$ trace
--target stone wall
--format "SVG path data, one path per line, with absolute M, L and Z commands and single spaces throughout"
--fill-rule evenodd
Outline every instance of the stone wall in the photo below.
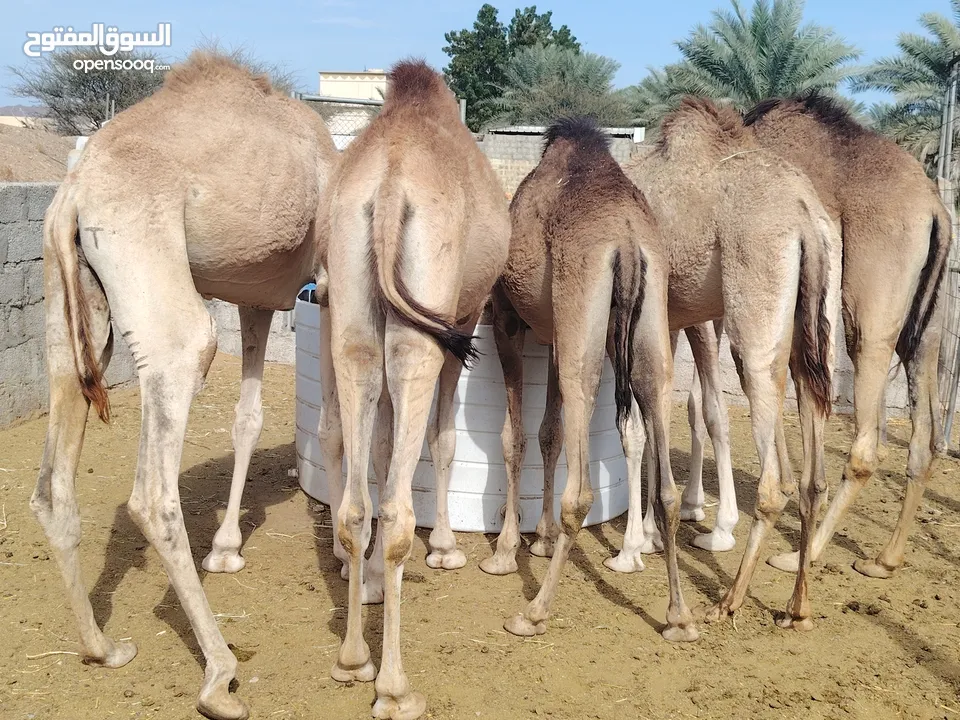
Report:
M 0 183 L 0 427 L 45 411 L 48 401 L 48 389 L 44 337 L 44 292 L 42 250 L 42 230 L 44 214 L 57 188 L 58 183 Z M 131 381 L 135 376 L 132 358 L 121 338 L 116 337 L 114 356 L 107 374 L 107 384 L 116 385 Z

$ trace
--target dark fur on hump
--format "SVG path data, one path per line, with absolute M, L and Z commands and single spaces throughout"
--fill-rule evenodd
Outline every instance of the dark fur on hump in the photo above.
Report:
M 661 136 L 659 142 L 661 148 L 668 146 L 673 138 L 681 132 L 681 128 L 692 120 L 696 121 L 702 131 L 709 134 L 716 144 L 722 146 L 740 141 L 744 134 L 743 122 L 738 112 L 728 107 L 719 106 L 709 99 L 692 96 L 686 96 L 681 99 L 679 107 L 665 117 L 661 124 Z
M 846 135 L 866 134 L 869 130 L 856 121 L 845 107 L 834 98 L 812 91 L 805 94 L 790 98 L 771 98 L 760 102 L 744 116 L 743 122 L 745 126 L 753 125 L 775 110 L 785 113 L 806 114 L 831 129 Z
M 597 152 L 607 152 L 610 145 L 610 138 L 602 131 L 594 118 L 586 116 L 570 116 L 558 119 L 544 132 L 544 144 L 543 155 L 557 141 L 563 139 L 574 143 L 578 149 Z
M 452 97 L 441 76 L 422 59 L 406 59 L 396 63 L 389 71 L 389 84 L 385 99 L 384 110 L 394 104 L 403 104 L 424 103 L 440 100 L 449 99 L 452 103 Z

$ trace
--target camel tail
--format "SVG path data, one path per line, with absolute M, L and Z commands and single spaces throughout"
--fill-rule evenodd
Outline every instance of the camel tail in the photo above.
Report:
M 830 291 L 830 271 L 829 238 L 822 238 L 808 232 L 801 238 L 800 275 L 795 315 L 794 348 L 791 367 L 795 380 L 802 381 L 819 411 L 825 416 L 829 416 L 832 410 L 833 322 L 828 313 L 828 295 Z M 820 233 L 828 232 L 828 228 L 821 228 Z
M 909 365 L 916 353 L 922 338 L 929 325 L 936 306 L 951 241 L 950 221 L 945 209 L 938 202 L 932 218 L 927 259 L 921 271 L 912 304 L 897 342 L 896 351 L 902 362 Z
M 372 241 L 372 261 L 375 266 L 381 299 L 401 321 L 433 337 L 443 348 L 451 353 L 465 366 L 478 357 L 474 342 L 474 337 L 413 298 L 403 279 L 403 255 L 406 226 L 415 211 L 409 201 L 401 193 L 393 193 L 383 190 L 369 209 Z
M 618 249 L 615 254 L 613 267 L 614 275 L 612 304 L 614 313 L 614 359 L 616 419 L 618 428 L 623 432 L 625 421 L 630 412 L 633 395 L 631 387 L 631 375 L 633 364 L 633 338 L 643 303 L 645 289 L 646 261 L 640 248 L 633 243 L 629 247 Z
M 100 419 L 105 423 L 110 421 L 110 409 L 108 396 L 100 365 L 91 341 L 92 335 L 90 310 L 80 279 L 79 258 L 76 243 L 78 228 L 78 211 L 70 185 L 66 181 L 61 186 L 46 213 L 44 223 L 44 258 L 46 279 L 47 283 L 60 282 L 63 290 L 63 310 L 78 379 L 83 394 L 94 407 Z M 47 312 L 56 312 L 56 308 L 48 308 Z

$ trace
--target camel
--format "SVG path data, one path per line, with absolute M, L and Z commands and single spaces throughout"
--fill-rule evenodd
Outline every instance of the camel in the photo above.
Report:
M 44 530 L 64 578 L 79 628 L 83 662 L 113 668 L 125 666 L 138 652 L 134 643 L 113 641 L 97 626 L 79 566 L 80 518 L 75 491 L 75 477 L 90 403 L 105 422 L 110 414 L 102 373 L 110 358 L 114 340 L 110 317 L 134 355 L 140 384 L 143 420 L 136 476 L 128 507 L 131 518 L 158 552 L 207 662 L 196 708 L 207 717 L 225 720 L 248 717 L 246 705 L 228 690 L 238 664 L 216 624 L 193 562 L 179 499 L 178 476 L 189 407 L 201 387 L 216 350 L 216 330 L 201 297 L 216 297 L 240 305 L 243 346 L 243 378 L 233 434 L 236 457 L 228 514 L 203 565 L 211 571 L 240 569 L 239 503 L 248 464 L 262 426 L 260 391 L 266 339 L 273 310 L 291 308 L 298 289 L 313 277 L 319 240 L 317 220 L 324 188 L 338 158 L 330 136 L 315 112 L 273 90 L 265 77 L 255 76 L 221 55 L 197 53 L 169 72 L 160 91 L 118 115 L 92 138 L 54 197 L 44 221 L 44 252 L 47 361 L 50 384 L 50 417 L 41 469 L 31 505 Z
M 906 369 L 913 427 L 907 470 L 907 490 L 893 535 L 875 559 L 857 559 L 854 569 L 873 578 L 889 578 L 903 563 L 907 538 L 937 455 L 942 451 L 943 440 L 939 422 L 937 376 L 941 326 L 937 296 L 950 244 L 950 221 L 933 185 L 917 161 L 891 141 L 859 125 L 839 104 L 828 98 L 812 95 L 803 98 L 766 100 L 744 118 L 758 144 L 786 159 L 809 176 L 819 197 L 843 236 L 842 306 L 848 352 L 855 368 L 854 395 L 856 433 L 841 485 L 813 539 L 812 560 L 818 560 L 846 512 L 881 461 L 885 430 L 883 397 L 894 350 Z M 781 570 L 797 572 L 797 552 L 772 556 L 767 562 Z M 691 473 L 691 485 L 702 495 L 702 473 Z M 721 483 L 721 506 L 727 488 Z
M 669 312 L 671 329 L 677 330 L 723 317 L 742 384 L 750 404 L 751 423 L 761 466 L 756 510 L 747 546 L 734 584 L 705 618 L 713 622 L 735 611 L 742 604 L 765 537 L 795 488 L 785 444 L 782 416 L 788 362 L 797 383 L 804 451 L 803 469 L 800 477 L 801 565 L 786 614 L 777 621 L 782 627 L 812 628 L 807 582 L 811 532 L 825 487 L 823 465 L 823 425 L 829 413 L 834 356 L 833 323 L 839 308 L 840 239 L 808 180 L 788 163 L 754 145 L 737 112 L 703 99 L 687 98 L 663 123 L 661 140 L 652 154 L 632 160 L 624 170 L 646 197 L 670 250 Z M 643 544 L 643 523 L 630 522 L 621 553 L 637 553 Z M 631 498 L 640 498 L 640 480 L 634 475 L 629 478 Z M 706 344 L 709 339 L 694 333 L 692 341 Z
M 331 676 L 341 682 L 376 680 L 375 717 L 409 720 L 425 712 L 425 697 L 412 689 L 402 666 L 399 641 L 401 581 L 404 563 L 410 557 L 415 523 L 411 493 L 412 478 L 425 433 L 433 391 L 439 376 L 439 393 L 452 395 L 462 366 L 475 352 L 470 334 L 507 257 L 510 232 L 509 218 L 499 181 L 459 116 L 458 104 L 440 76 L 421 61 L 405 61 L 393 66 L 382 112 L 346 151 L 330 186 L 329 244 L 328 253 L 332 359 L 339 417 L 330 417 L 325 433 L 335 434 L 339 424 L 347 466 L 347 482 L 337 514 L 337 536 L 349 556 L 348 615 L 346 630 Z M 384 609 L 382 664 L 378 674 L 362 634 L 363 556 L 370 539 L 371 502 L 366 482 L 374 425 L 383 425 L 392 416 L 392 430 L 378 448 L 390 447 L 386 479 L 379 498 L 380 552 Z M 437 452 L 448 466 L 454 446 L 453 416 L 450 412 L 438 415 Z
M 655 515 L 666 550 L 669 584 L 669 607 L 663 636 L 672 641 L 695 640 L 699 634 L 681 594 L 674 536 L 678 524 L 677 493 L 669 467 L 669 426 L 673 368 L 667 313 L 667 255 L 647 203 L 610 154 L 608 138 L 591 119 L 569 118 L 556 121 L 545 133 L 545 145 L 539 165 L 520 184 L 510 206 L 513 231 L 508 263 L 493 293 L 493 329 L 506 383 L 507 414 L 501 435 L 508 476 L 508 492 L 504 526 L 498 539 L 496 553 L 480 564 L 491 575 L 517 571 L 519 479 L 526 445 L 522 419 L 523 347 L 526 329 L 532 329 L 539 343 L 550 345 L 547 402 L 540 436 L 544 467 L 544 512 L 539 524 L 535 554 L 553 555 L 547 575 L 537 596 L 522 613 L 508 619 L 503 627 L 513 634 L 525 636 L 543 633 L 564 565 L 593 501 L 589 461 L 589 426 L 600 382 L 604 347 L 613 362 L 618 425 L 630 474 L 638 474 L 643 442 L 638 406 L 651 443 L 656 480 Z M 566 443 L 568 475 L 561 503 L 559 530 L 554 531 L 553 480 L 562 439 Z M 561 403 L 565 408 L 561 431 Z

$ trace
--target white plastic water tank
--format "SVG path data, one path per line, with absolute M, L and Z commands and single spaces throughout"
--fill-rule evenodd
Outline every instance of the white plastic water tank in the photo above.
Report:
M 451 473 L 448 503 L 453 530 L 495 533 L 502 527 L 507 481 L 500 436 L 506 412 L 504 381 L 490 326 L 477 326 L 479 361 L 461 375 L 455 400 L 456 449 Z M 319 358 L 320 311 L 317 305 L 298 298 L 295 311 L 296 349 L 296 441 L 300 485 L 310 496 L 329 505 L 325 470 L 317 436 L 321 401 Z M 591 471 L 595 494 L 594 503 L 583 524 L 594 525 L 622 514 L 627 508 L 626 466 L 615 421 L 613 373 L 608 360 L 605 365 L 590 435 Z M 527 436 L 527 449 L 521 478 L 520 497 L 521 532 L 534 532 L 541 511 L 543 474 L 538 434 L 545 404 L 548 348 L 538 345 L 528 332 L 524 355 L 524 426 Z M 414 508 L 418 526 L 433 527 L 436 504 L 434 469 L 425 440 L 413 482 Z M 555 511 L 559 515 L 560 499 L 566 479 L 565 455 L 560 453 L 555 485 Z M 370 494 L 376 509 L 377 487 L 371 464 L 368 473 Z

